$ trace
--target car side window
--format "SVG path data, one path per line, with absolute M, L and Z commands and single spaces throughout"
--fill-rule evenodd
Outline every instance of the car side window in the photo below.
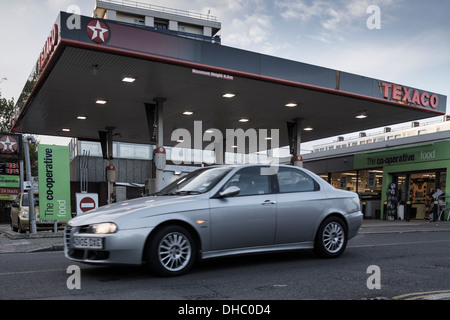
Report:
M 241 190 L 237 196 L 261 195 L 270 193 L 270 176 L 266 175 L 261 175 L 260 167 L 247 167 L 249 168 L 244 168 L 235 173 L 226 184 L 222 187 L 221 191 L 223 191 L 229 187 L 234 186 L 238 187 Z
M 292 168 L 285 168 L 283 167 L 278 170 L 277 176 L 279 188 L 279 193 L 300 192 L 308 192 L 315 191 L 319 190 L 319 186 L 317 182 L 311 177 L 302 171 Z

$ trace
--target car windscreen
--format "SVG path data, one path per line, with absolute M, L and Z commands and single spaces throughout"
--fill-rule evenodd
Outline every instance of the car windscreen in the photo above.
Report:
M 206 168 L 199 169 L 184 176 L 172 183 L 162 190 L 154 195 L 186 195 L 199 194 L 207 192 L 211 190 L 226 174 L 232 170 L 232 167 L 212 167 Z

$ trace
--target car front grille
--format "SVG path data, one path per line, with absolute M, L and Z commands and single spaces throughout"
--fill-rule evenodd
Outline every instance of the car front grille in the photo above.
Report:
M 71 248 L 71 238 L 73 234 L 77 233 L 86 233 L 87 228 L 86 226 L 82 227 L 75 227 L 67 225 L 64 230 L 64 237 L 65 251 L 69 257 L 78 260 L 105 260 L 109 258 L 109 251 L 100 250 L 80 249 Z
M 67 225 L 64 230 L 64 239 L 65 249 L 68 250 L 69 250 L 70 246 L 71 236 L 73 228 L 72 226 L 68 225 Z

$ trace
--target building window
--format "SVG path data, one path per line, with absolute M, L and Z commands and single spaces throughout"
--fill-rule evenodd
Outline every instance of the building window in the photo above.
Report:
M 168 28 L 168 23 L 162 22 L 156 22 L 155 20 L 154 26 L 158 29 L 167 30 Z

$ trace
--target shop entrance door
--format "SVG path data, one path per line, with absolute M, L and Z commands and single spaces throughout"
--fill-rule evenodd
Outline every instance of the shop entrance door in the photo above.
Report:
M 410 184 L 411 174 L 400 174 L 395 177 L 396 182 L 397 186 L 397 196 L 398 202 L 397 217 L 402 220 L 405 219 L 409 220 L 409 215 L 410 211 L 406 212 L 407 206 L 410 202 Z
M 435 170 L 437 171 L 417 172 L 411 172 L 398 174 L 394 175 L 393 180 L 397 187 L 397 197 L 398 201 L 397 214 L 397 218 L 409 220 L 410 219 L 414 219 L 421 220 L 430 218 L 430 214 L 433 207 L 433 199 L 432 195 L 439 189 L 445 191 L 446 170 Z

